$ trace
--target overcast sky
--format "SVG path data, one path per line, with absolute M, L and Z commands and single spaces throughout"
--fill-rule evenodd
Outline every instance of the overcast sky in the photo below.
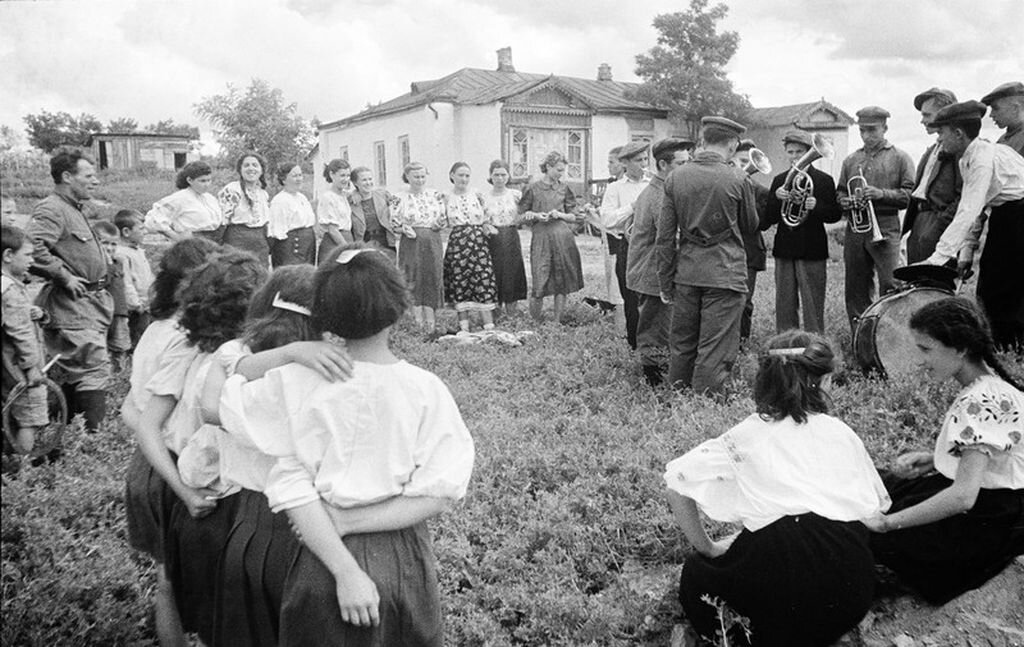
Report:
M 210 129 L 191 112 L 196 101 L 259 76 L 282 90 L 304 117 L 332 121 L 408 91 L 410 81 L 438 78 L 463 67 L 495 68 L 497 47 L 511 45 L 517 70 L 594 78 L 598 64 L 609 62 L 616 80 L 634 80 L 635 55 L 655 45 L 654 15 L 685 9 L 684 0 L 623 1 L 617 0 L 178 0 L 173 2 L 110 0 L 20 1 L 0 1 L 0 123 L 24 130 L 22 116 L 42 110 L 92 113 L 105 122 L 120 116 L 134 117 L 142 126 L 166 118 L 201 126 L 206 138 Z M 726 0 L 730 12 L 722 27 L 740 33 L 740 48 L 729 69 L 735 87 L 759 107 L 807 102 L 823 97 L 851 114 L 864 105 L 879 104 L 892 112 L 889 139 L 917 158 L 928 141 L 912 105 L 912 96 L 934 84 L 954 90 L 961 99 L 978 98 L 1002 82 L 1024 79 L 1024 0 Z M 983 134 L 993 138 L 1000 134 L 987 118 Z

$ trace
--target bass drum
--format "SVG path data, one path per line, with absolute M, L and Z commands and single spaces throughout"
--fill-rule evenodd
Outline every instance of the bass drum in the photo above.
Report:
M 857 321 L 853 339 L 854 356 L 864 371 L 877 371 L 884 377 L 898 377 L 919 372 L 918 352 L 909 327 L 909 321 L 914 312 L 928 303 L 953 296 L 951 291 L 930 287 L 913 287 L 902 291 L 886 295 L 869 306 Z

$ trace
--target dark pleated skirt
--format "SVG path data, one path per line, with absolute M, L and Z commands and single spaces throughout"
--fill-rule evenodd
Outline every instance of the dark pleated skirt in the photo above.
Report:
M 429 228 L 414 228 L 417 238 L 402 237 L 399 245 L 398 256 L 399 267 L 403 270 L 410 290 L 413 306 L 424 306 L 437 309 L 442 305 L 443 295 L 442 269 L 443 265 L 443 249 L 440 233 Z
M 380 596 L 380 625 L 376 627 L 358 627 L 342 621 L 336 596 L 334 579 L 315 555 L 305 548 L 301 548 L 287 578 L 281 616 L 281 647 L 345 646 L 350 647 L 440 647 L 443 643 L 443 631 L 435 560 L 427 527 L 423 523 L 398 531 L 344 537 L 344 542 L 358 564 L 374 582 Z
M 967 591 L 978 587 L 999 573 L 1018 555 L 1024 554 L 1024 490 L 981 489 L 973 508 L 966 513 L 921 526 L 872 535 L 871 546 L 877 561 L 887 566 L 931 604 L 940 605 Z M 929 498 L 951 485 L 952 481 L 939 473 L 915 479 L 896 479 L 886 475 L 885 481 L 893 502 L 890 513 L 905 509 Z
M 580 254 L 576 245 L 573 232 L 566 222 L 556 221 L 534 223 L 532 227 L 531 253 L 532 297 L 564 295 L 581 290 L 584 286 Z
M 173 587 L 176 604 L 185 632 L 196 632 L 206 645 L 212 644 L 220 560 L 228 537 L 235 520 L 235 513 L 240 500 L 237 494 L 219 500 L 214 512 L 200 519 L 192 519 L 186 507 L 180 500 L 176 500 L 171 512 L 165 540 L 166 558 L 166 570 Z
M 513 226 L 497 227 L 499 233 L 489 238 L 489 245 L 494 272 L 497 292 L 497 302 L 502 303 L 512 303 L 527 298 L 527 283 L 521 242 L 517 228 Z
M 993 207 L 988 223 L 989 230 L 979 263 L 978 298 L 990 321 L 996 346 L 1014 348 L 1024 346 L 1024 282 L 1021 278 L 1024 272 L 1024 199 Z
M 215 598 L 214 629 L 212 647 L 220 646 L 243 645 L 250 647 L 275 647 L 279 642 L 279 619 L 286 576 L 300 548 L 300 543 L 291 531 L 286 514 L 272 514 L 264 494 L 244 489 L 238 495 L 238 504 L 234 523 L 229 533 L 220 563 Z
M 267 227 L 250 227 L 238 224 L 232 224 L 226 226 L 223 236 L 223 244 L 254 254 L 258 259 L 263 260 L 268 258 L 270 254 L 270 249 L 267 237 Z
M 722 600 L 734 611 L 750 619 L 751 644 L 757 646 L 806 647 L 830 645 L 860 622 L 871 604 L 874 588 L 874 566 L 866 528 L 860 522 L 837 522 L 810 513 L 783 518 L 755 532 L 742 531 L 725 555 L 710 560 L 694 553 L 683 566 L 679 594 L 684 611 L 696 631 L 706 638 L 713 638 L 718 625 L 716 608 L 701 599 L 705 595 Z M 746 644 L 741 637 L 734 644 Z
M 451 231 L 443 262 L 443 278 L 446 301 L 453 304 L 459 309 L 459 304 L 473 304 L 477 306 L 493 306 L 497 297 L 491 257 L 483 227 L 475 225 L 455 226 Z
M 140 449 L 136 448 L 132 456 L 126 473 L 125 496 L 125 508 L 129 543 L 133 548 L 149 555 L 159 563 L 163 563 L 165 559 L 164 537 L 171 510 L 177 498 L 166 482 L 153 468 Z
M 286 265 L 307 263 L 314 264 L 316 259 L 316 239 L 314 229 L 310 227 L 290 230 L 286 239 L 282 240 L 275 239 L 271 241 L 271 263 L 274 268 Z

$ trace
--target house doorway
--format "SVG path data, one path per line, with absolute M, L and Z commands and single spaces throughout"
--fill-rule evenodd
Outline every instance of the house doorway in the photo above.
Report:
M 174 166 L 175 170 L 179 170 L 184 167 L 187 162 L 187 154 L 175 152 L 174 155 Z

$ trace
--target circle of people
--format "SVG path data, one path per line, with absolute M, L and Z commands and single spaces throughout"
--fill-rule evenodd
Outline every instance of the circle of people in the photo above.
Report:
M 326 174 L 352 221 L 327 224 L 318 267 L 305 263 L 314 245 L 308 202 L 291 191 L 280 210 L 291 218 L 228 233 L 269 211 L 258 155 L 242 156 L 239 178 L 214 200 L 202 189 L 210 173 L 184 180 L 211 219 L 229 204 L 251 215 L 222 226 L 184 230 L 181 217 L 164 221 L 175 242 L 162 258 L 148 293 L 149 323 L 138 337 L 122 416 L 139 443 L 126 475 L 129 541 L 157 563 L 156 629 L 162 644 L 196 631 L 205 644 L 443 644 L 436 566 L 425 523 L 465 495 L 473 465 L 474 443 L 446 386 L 435 376 L 397 358 L 389 349 L 388 332 L 411 306 L 426 327 L 449 269 L 469 271 L 473 278 L 450 281 L 456 303 L 487 304 L 496 280 L 479 281 L 490 227 L 514 227 L 517 216 L 534 226 L 532 299 L 569 294 L 582 278 L 570 223 L 575 220 L 572 193 L 561 181 L 565 160 L 552 153 L 542 165 L 543 177 L 519 195 L 506 188 L 508 166 L 496 161 L 489 171 L 507 221 L 491 222 L 497 204 L 468 190 L 469 167 L 454 165 L 449 196 L 426 190 L 422 164 L 405 168 L 410 191 L 394 200 L 371 188 L 354 200 Z M 918 308 L 908 323 L 925 374 L 962 387 L 944 418 L 934 449 L 902 455 L 880 476 L 854 430 L 828 414 L 827 378 L 836 363 L 829 343 L 813 330 L 785 330 L 766 342 L 753 386 L 755 414 L 668 464 L 665 475 L 672 512 L 696 553 L 682 567 L 679 598 L 696 633 L 712 640 L 720 620 L 707 599 L 719 599 L 749 620 L 747 640 L 756 645 L 827 645 L 856 625 L 872 601 L 875 562 L 885 564 L 930 602 L 941 603 L 994 577 L 1024 548 L 1024 394 L 997 358 L 997 346 L 1019 342 L 1021 284 L 1004 274 L 1020 265 L 1024 224 L 1024 158 L 1008 147 L 977 138 L 986 105 L 1010 98 L 1024 116 L 1024 84 L 1002 85 L 983 102 L 956 103 L 950 91 L 932 88 L 914 101 L 939 142 L 922 158 L 923 198 L 909 192 L 906 156 L 884 141 L 886 111 L 872 106 L 856 113 L 865 145 L 844 162 L 837 204 L 849 212 L 862 197 L 876 205 L 868 233 L 847 232 L 846 243 L 881 276 L 887 264 L 872 241 L 880 228 L 887 255 L 898 242 L 897 209 L 917 201 L 913 229 L 940 205 L 949 224 L 915 253 L 931 264 L 958 260 L 966 271 L 987 210 L 989 236 L 981 255 L 979 304 L 951 295 Z M 648 303 L 668 314 L 671 382 L 713 391 L 737 341 L 748 282 L 743 236 L 761 227 L 749 174 L 731 164 L 745 129 L 727 118 L 702 119 L 701 148 L 686 162 L 694 143 L 672 138 L 652 145 L 657 171 L 635 200 L 611 210 L 613 196 L 636 178 L 646 145 L 622 147 L 627 180 L 609 185 L 602 206 L 587 216 L 609 234 L 622 225 L 627 274 L 643 233 L 654 238 L 645 271 L 653 292 L 640 292 L 639 322 Z M 56 191 L 37 205 L 28 233 L 4 225 L 4 319 L 27 327 L 34 316 L 22 282 L 29 268 L 51 280 L 38 301 L 51 313 L 43 335 L 49 351 L 66 352 L 66 376 L 83 412 L 106 385 L 94 362 L 104 352 L 106 330 L 91 323 L 112 313 L 102 229 L 86 221 L 81 206 L 97 183 L 92 163 L 80 153 L 61 153 L 50 161 Z M 831 178 L 808 168 L 815 191 L 803 197 L 806 218 L 776 235 L 800 236 L 805 250 L 822 237 Z M 792 299 L 802 299 L 805 329 L 822 320 L 800 253 L 792 260 Z M 962 183 L 957 207 L 929 202 L 943 164 L 957 161 Z M 712 541 L 698 513 L 743 526 L 738 535 Z M 26 372 L 37 365 L 42 350 L 16 336 L 14 364 Z M 453 226 L 455 257 L 437 272 L 443 217 Z M 796 163 L 814 146 L 805 133 L 786 134 L 787 155 Z M 785 173 L 775 178 L 767 200 L 793 200 Z M 142 224 L 129 213 L 113 233 L 129 240 Z M 862 196 L 843 195 L 843 177 L 865 179 Z M 281 175 L 287 193 L 302 181 L 295 165 Z M 775 259 L 786 259 L 786 246 L 776 239 Z

